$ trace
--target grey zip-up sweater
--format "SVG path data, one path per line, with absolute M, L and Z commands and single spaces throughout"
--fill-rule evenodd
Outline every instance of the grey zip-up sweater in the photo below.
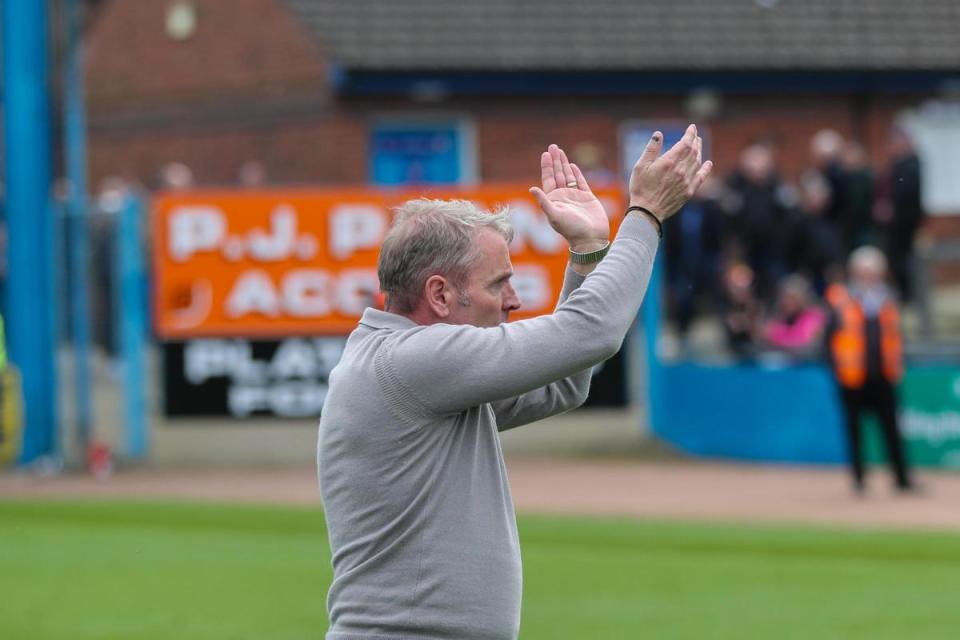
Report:
M 513 505 L 497 432 L 576 408 L 587 398 L 591 367 L 616 353 L 638 311 L 650 276 L 658 240 L 652 225 L 635 213 L 625 219 L 607 257 L 585 278 L 568 269 L 561 298 L 553 314 L 488 328 L 441 324 L 421 326 L 402 316 L 367 308 L 333 373 L 319 428 L 318 463 L 321 492 L 328 525 L 334 575 L 328 598 L 330 625 L 327 640 L 514 640 L 519 632 L 522 583 L 520 550 Z

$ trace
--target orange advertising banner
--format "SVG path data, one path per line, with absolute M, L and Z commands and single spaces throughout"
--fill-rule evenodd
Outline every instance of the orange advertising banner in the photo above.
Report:
M 521 299 L 522 309 L 510 317 L 519 319 L 551 312 L 561 288 L 567 257 L 567 244 L 551 227 L 525 186 L 500 186 L 424 191 L 360 189 L 352 190 L 324 190 L 196 191 L 161 194 L 153 203 L 154 318 L 156 331 L 162 339 L 174 340 L 195 337 L 279 337 L 295 335 L 343 335 L 353 330 L 364 308 L 370 305 L 379 289 L 376 268 L 379 246 L 391 223 L 393 207 L 419 196 L 469 199 L 487 208 L 509 206 L 516 234 L 510 251 L 515 273 L 513 283 Z M 615 230 L 622 217 L 622 195 L 614 190 L 598 190 Z

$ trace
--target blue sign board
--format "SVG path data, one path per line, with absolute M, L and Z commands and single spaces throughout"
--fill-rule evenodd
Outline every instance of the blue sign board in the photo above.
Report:
M 459 183 L 464 179 L 462 163 L 464 142 L 459 123 L 452 122 L 445 124 L 424 123 L 420 124 L 391 124 L 376 126 L 371 133 L 370 146 L 371 179 L 374 184 L 388 186 L 416 184 L 446 185 Z

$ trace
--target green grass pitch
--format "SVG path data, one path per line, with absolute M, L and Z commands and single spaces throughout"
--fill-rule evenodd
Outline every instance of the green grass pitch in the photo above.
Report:
M 525 574 L 522 640 L 640 638 L 960 638 L 960 536 L 951 535 L 563 518 L 521 517 L 520 522 Z M 321 639 L 326 626 L 325 595 L 331 573 L 325 532 L 320 509 L 139 502 L 6 502 L 0 502 L 0 638 L 15 640 L 150 640 Z

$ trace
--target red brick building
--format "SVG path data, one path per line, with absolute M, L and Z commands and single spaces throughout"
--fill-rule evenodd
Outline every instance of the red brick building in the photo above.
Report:
M 695 120 L 708 132 L 711 154 L 722 174 L 735 166 L 741 148 L 759 139 L 774 142 L 783 174 L 794 177 L 807 165 L 810 135 L 826 126 L 863 141 L 876 163 L 884 162 L 886 133 L 898 112 L 955 89 L 960 81 L 960 7 L 952 0 L 895 1 L 679 0 L 668 4 L 619 0 L 536 2 L 528 0 L 457 3 L 440 0 L 167 0 L 152 2 L 103 0 L 89 32 L 88 67 L 91 177 L 94 185 L 109 175 L 122 175 L 152 186 L 165 163 L 183 162 L 191 168 L 198 184 L 233 184 L 243 163 L 258 160 L 273 183 L 362 184 L 374 180 L 378 128 L 412 124 L 452 126 L 461 163 L 459 179 L 487 181 L 534 181 L 539 153 L 551 141 L 572 149 L 584 144 L 612 171 L 618 170 L 623 122 L 677 123 Z

